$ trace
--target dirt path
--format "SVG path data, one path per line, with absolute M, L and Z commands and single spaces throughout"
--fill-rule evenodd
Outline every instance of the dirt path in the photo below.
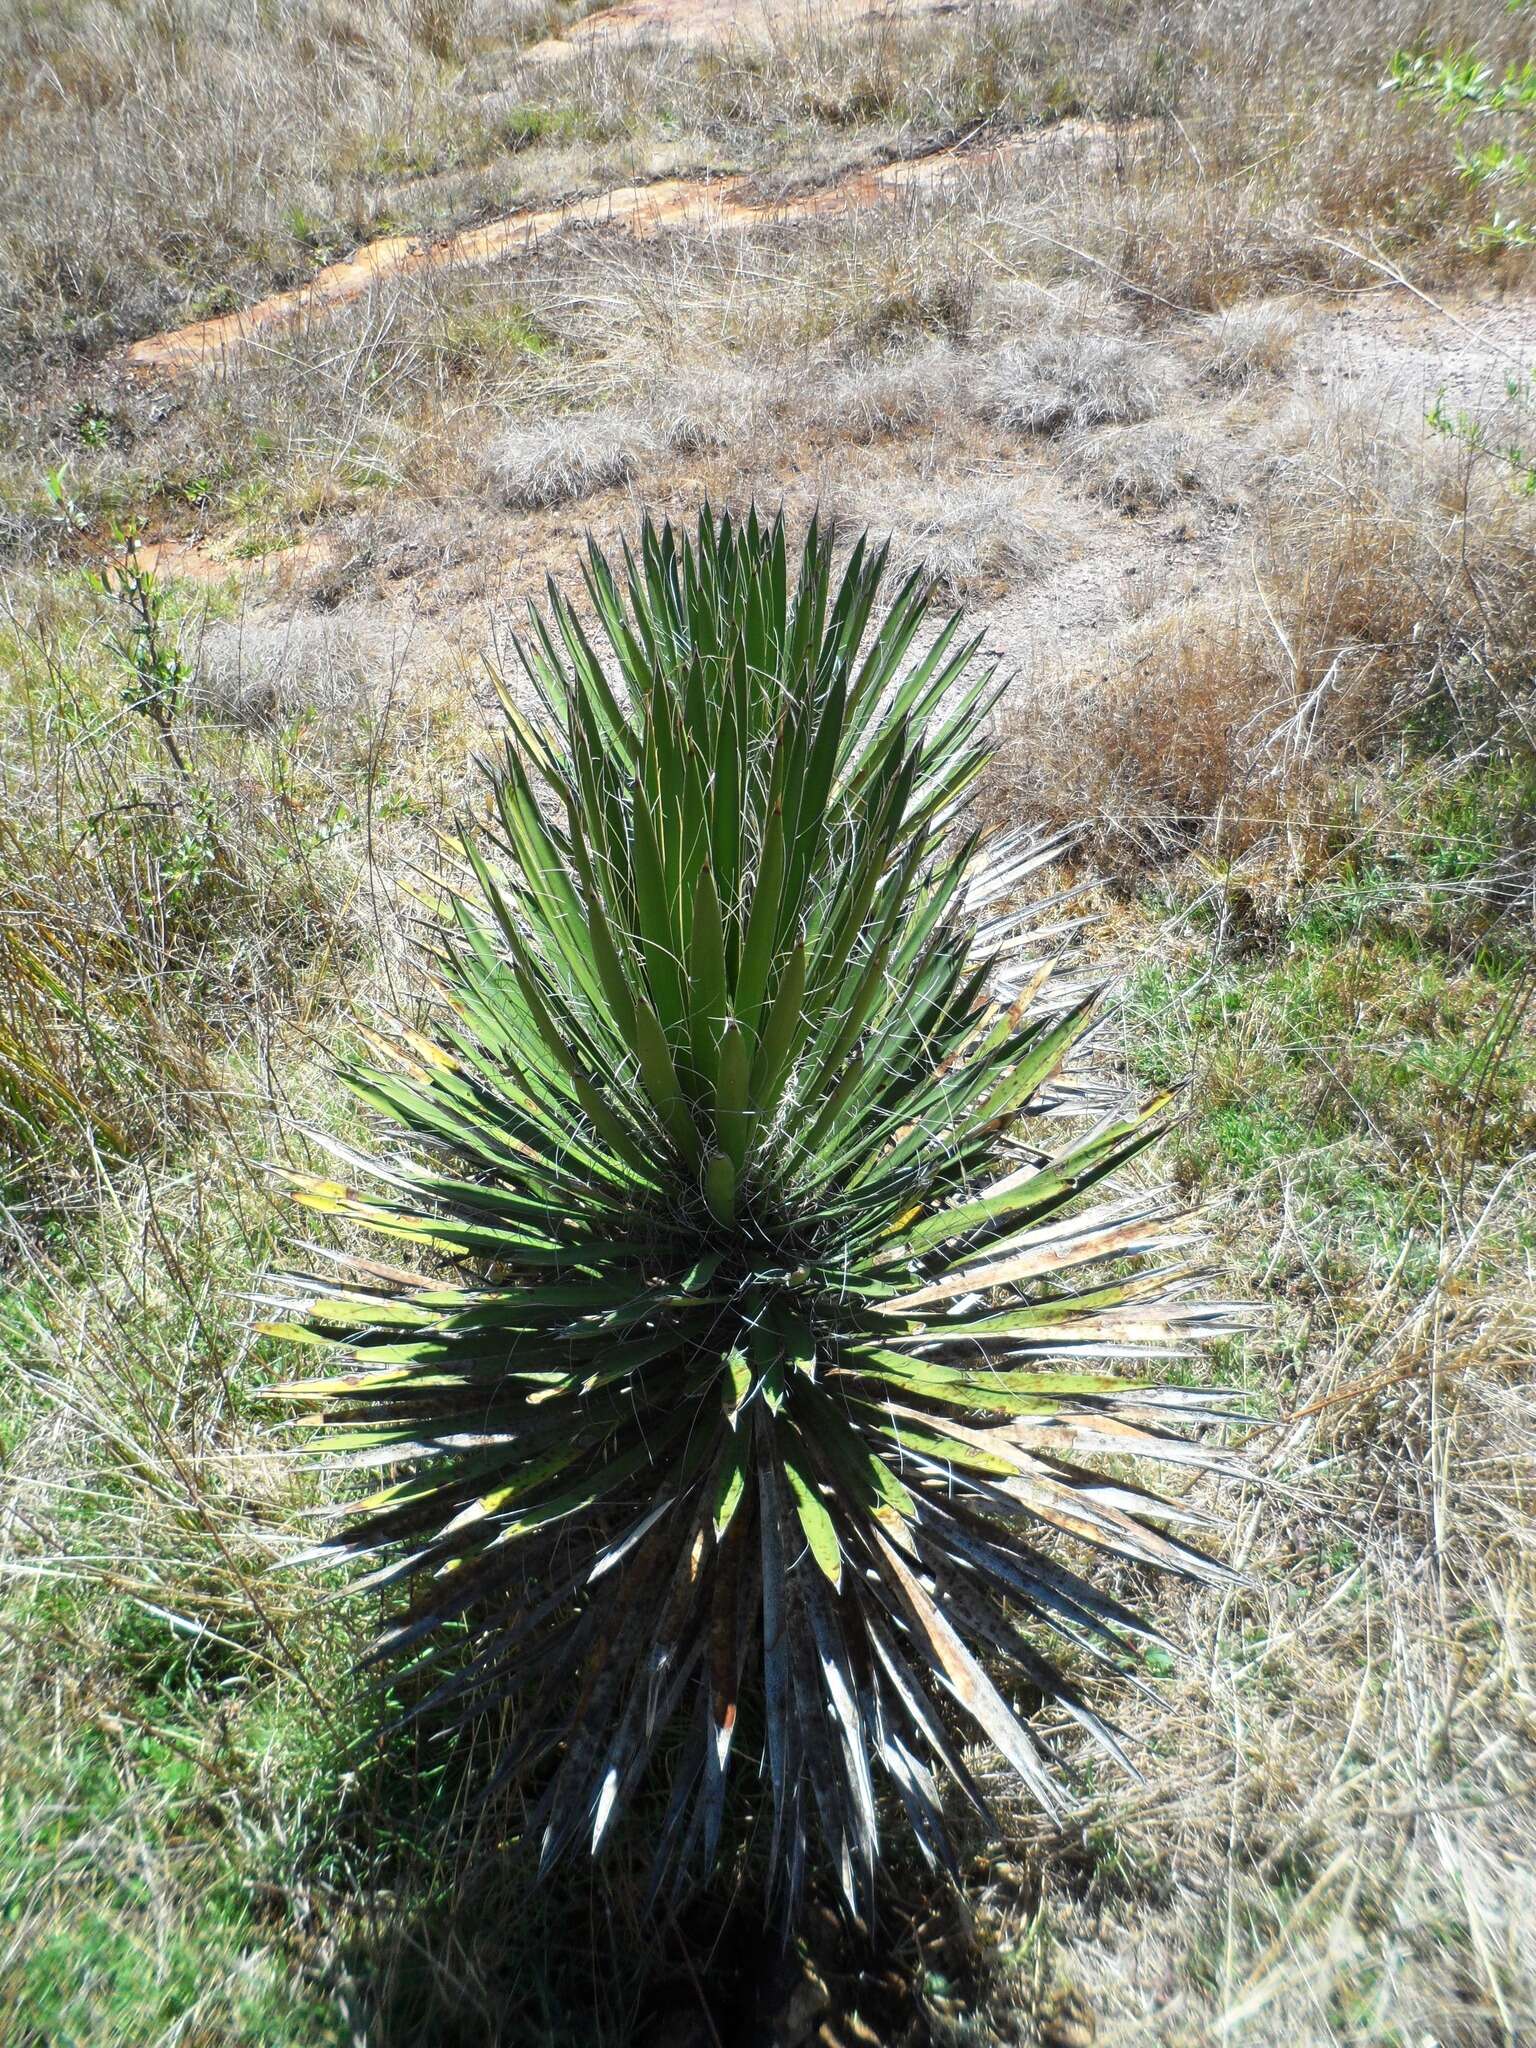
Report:
M 279 572 L 290 578 L 310 568 L 321 567 L 330 559 L 331 549 L 323 539 L 311 539 L 256 557 L 243 559 L 228 552 L 237 534 L 226 530 L 202 537 L 174 538 L 139 543 L 137 563 L 163 580 L 167 577 L 206 586 L 218 586 L 234 575 L 252 578 L 269 578 Z
M 561 36 L 548 38 L 521 51 L 522 62 L 538 64 L 555 63 L 656 37 L 690 44 L 741 41 L 767 43 L 794 27 L 833 28 L 855 20 L 881 22 L 946 11 L 952 0 L 910 0 L 902 7 L 889 7 L 880 0 L 818 0 L 813 8 L 804 0 L 619 0 L 619 4 L 598 10 L 577 21 Z
M 304 327 L 361 297 L 382 280 L 422 272 L 488 264 L 575 229 L 617 228 L 643 238 L 680 225 L 709 229 L 835 214 L 932 190 L 949 180 L 980 175 L 1045 149 L 1114 150 L 1120 137 L 1150 124 L 1117 129 L 1096 121 L 1068 119 L 988 147 L 957 146 L 920 158 L 853 170 L 828 185 L 786 198 L 764 198 L 749 177 L 663 180 L 620 188 L 553 207 L 524 209 L 436 242 L 413 237 L 387 237 L 367 245 L 352 257 L 325 267 L 304 285 L 272 296 L 244 309 L 130 343 L 117 359 L 125 368 L 144 373 L 173 374 L 200 368 L 217 370 L 269 333 Z

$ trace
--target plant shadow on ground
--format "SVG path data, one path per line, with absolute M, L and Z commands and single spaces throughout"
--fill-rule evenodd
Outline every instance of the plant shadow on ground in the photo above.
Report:
M 919 2045 L 949 2037 L 942 2018 L 979 2002 L 994 1964 L 958 1889 L 928 1872 L 893 1828 L 873 1928 L 848 1922 L 829 1880 L 812 1876 L 792 1940 L 764 1905 L 765 1823 L 750 1785 L 729 1800 L 719 1866 L 676 1898 L 650 1899 L 651 1860 L 669 1792 L 664 1776 L 616 1831 L 599 1859 L 570 1858 L 541 1880 L 536 1837 L 519 1794 L 493 1785 L 497 1739 L 490 1713 L 469 1728 L 400 1734 L 381 1699 L 360 1768 L 356 1746 L 336 1762 L 344 1803 L 316 1835 L 315 1896 L 332 1898 L 341 1916 L 323 1941 L 321 1966 L 346 2026 L 373 2048 L 500 2048 L 503 2043 L 579 2048 L 788 2048 L 798 2043 Z

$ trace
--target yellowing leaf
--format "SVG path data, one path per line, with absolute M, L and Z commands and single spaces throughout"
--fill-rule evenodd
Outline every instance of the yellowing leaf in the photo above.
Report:
M 751 1372 L 745 1354 L 738 1350 L 731 1350 L 724 1359 L 725 1379 L 722 1389 L 722 1397 L 728 1421 L 734 1427 L 751 1388 Z
M 714 1532 L 717 1540 L 724 1535 L 739 1506 L 744 1492 L 745 1474 L 741 1448 L 734 1440 L 727 1448 L 726 1457 L 721 1471 L 713 1509 Z
M 834 1523 L 824 1503 L 793 1462 L 786 1456 L 784 1467 L 807 1544 L 815 1561 L 834 1587 L 840 1589 L 842 1580 L 842 1555 Z

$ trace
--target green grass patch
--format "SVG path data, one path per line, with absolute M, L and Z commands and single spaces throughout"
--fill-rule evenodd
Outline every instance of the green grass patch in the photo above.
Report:
M 1305 891 L 1283 929 L 1259 944 L 1208 898 L 1185 914 L 1186 948 L 1147 964 L 1129 986 L 1127 1044 L 1138 1077 L 1159 1086 L 1192 1074 L 1188 1119 L 1175 1139 L 1174 1170 L 1189 1195 L 1203 1199 L 1240 1185 L 1271 1201 L 1283 1184 L 1290 1221 L 1308 1248 L 1309 1271 L 1294 1276 L 1305 1291 L 1321 1286 L 1346 1301 L 1397 1272 L 1401 1287 L 1423 1291 L 1436 1277 L 1446 1206 L 1520 1168 L 1536 1144 L 1536 1035 L 1529 1027 L 1536 956 L 1528 924 L 1513 914 L 1527 771 L 1507 763 L 1439 790 L 1410 823 L 1408 805 L 1359 834 L 1325 880 Z

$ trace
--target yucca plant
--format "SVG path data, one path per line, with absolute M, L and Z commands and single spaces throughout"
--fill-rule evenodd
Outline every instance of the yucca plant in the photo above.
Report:
M 670 1778 L 656 1876 L 675 1879 L 715 1858 L 732 1756 L 764 1774 L 772 1807 L 771 1886 L 793 1901 L 817 1834 L 851 1904 L 867 1898 L 877 1857 L 877 1763 L 930 1858 L 950 1859 L 938 1773 L 985 1806 L 948 1711 L 956 1704 L 1048 1810 L 1060 1802 L 1045 1748 L 997 1682 L 1068 1716 L 1117 1758 L 1122 1745 L 1046 1647 L 1120 1668 L 1141 1623 L 1086 1559 L 1220 1582 L 1228 1572 L 1165 1527 L 1201 1517 L 1081 1462 L 1092 1453 L 1222 1469 L 1197 1432 L 1229 1415 L 1232 1395 L 1157 1380 L 1166 1362 L 1234 1325 L 1229 1310 L 1190 1298 L 1199 1273 L 1171 1260 L 1188 1222 L 1145 1195 L 1082 1204 L 1158 1137 L 1169 1099 L 1081 1122 L 1053 1149 L 1042 1119 L 1089 1102 L 1062 1074 L 1094 1015 L 1094 998 L 1019 960 L 1040 938 L 1036 913 L 992 912 L 1054 848 L 957 834 L 960 800 L 981 768 L 993 681 L 953 618 L 934 631 L 924 579 L 910 576 L 876 622 L 886 554 L 859 541 L 836 579 L 832 541 L 813 525 L 793 580 L 782 526 L 705 517 L 692 541 L 647 524 L 619 579 L 594 545 L 584 583 L 607 653 L 555 587 L 519 651 L 543 714 L 506 702 L 507 747 L 491 772 L 492 822 L 470 832 L 434 956 L 442 1020 L 431 1037 L 405 1032 L 350 1084 L 405 1140 L 371 1159 L 332 1148 L 373 1194 L 328 1180 L 298 1185 L 308 1206 L 438 1255 L 430 1273 L 340 1256 L 273 1329 L 333 1349 L 340 1372 L 275 1390 L 321 1407 L 327 1457 L 403 1471 L 349 1510 L 351 1526 L 309 1557 L 382 1560 L 357 1585 L 412 1583 L 412 1597 L 369 1652 L 412 1670 L 417 1712 L 513 1705 L 499 1774 L 523 1783 L 545 1865 L 582 1840 L 596 1848 L 650 1770 Z

